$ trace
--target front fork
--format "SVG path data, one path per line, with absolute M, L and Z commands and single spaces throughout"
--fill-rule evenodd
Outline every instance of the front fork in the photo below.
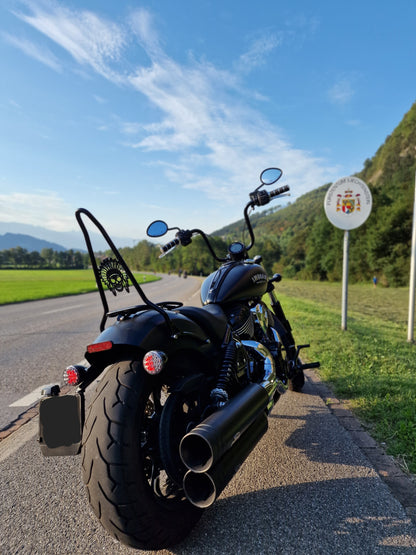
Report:
M 273 282 L 277 282 L 281 281 L 281 277 L 278 273 L 269 280 L 269 285 L 268 292 L 273 312 L 279 324 L 277 330 L 279 334 L 286 353 L 287 368 L 288 378 L 291 379 L 297 374 L 302 371 L 309 368 L 320 368 L 320 362 L 314 362 L 302 363 L 299 357 L 300 350 L 311 346 L 308 344 L 296 346 L 292 333 L 292 328 L 284 313 L 283 309 L 280 302 L 275 295 Z

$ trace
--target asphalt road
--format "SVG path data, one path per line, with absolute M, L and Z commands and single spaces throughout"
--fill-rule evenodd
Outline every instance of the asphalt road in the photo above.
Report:
M 276 405 L 270 417 L 268 431 L 213 507 L 207 511 L 190 536 L 179 546 L 158 553 L 179 555 L 256 553 L 273 554 L 377 554 L 416 553 L 416 526 L 370 461 L 370 451 L 378 452 L 352 417 L 346 413 L 340 419 L 336 402 L 322 398 L 322 388 L 311 371 L 302 394 L 287 392 Z M 58 554 L 139 553 L 117 543 L 103 530 L 89 509 L 81 481 L 79 457 L 43 458 L 36 441 L 37 419 L 33 419 L 0 443 L 0 554 Z M 86 334 L 94 338 L 96 322 L 85 323 L 82 332 L 72 327 L 69 309 L 52 314 L 67 314 L 65 323 L 58 324 L 53 316 L 48 333 L 42 325 L 38 330 L 42 338 L 51 334 L 51 346 L 72 330 L 73 336 L 80 336 L 79 355 L 83 353 Z M 14 364 L 23 371 L 31 357 L 29 351 Z M 3 366 L 3 347 L 6 341 L 2 343 L 1 390 L 6 376 Z M 55 363 L 44 353 L 44 365 L 55 368 Z M 179 284 L 176 277 L 165 281 L 166 286 Z M 30 334 L 37 335 L 36 316 L 34 318 Z M 58 377 L 62 366 L 62 358 L 56 363 Z M 58 309 L 44 306 L 37 313 Z M 51 376 L 40 371 L 38 375 L 52 381 Z M 10 342 L 19 347 L 19 341 L 10 335 Z M 393 465 L 385 471 L 393 475 L 396 471 Z M 190 288 L 192 280 L 180 280 L 181 284 L 187 283 Z M 30 388 L 37 381 L 29 379 Z M 24 390 L 16 389 L 14 397 Z M 68 353 L 74 356 L 72 345 Z M 189 290 L 190 300 L 195 291 Z

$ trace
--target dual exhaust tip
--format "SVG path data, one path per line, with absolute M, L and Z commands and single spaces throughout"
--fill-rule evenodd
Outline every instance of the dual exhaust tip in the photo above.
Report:
M 180 446 L 180 455 L 183 462 L 188 469 L 183 481 L 183 489 L 188 500 L 194 505 L 200 508 L 206 508 L 212 505 L 267 430 L 268 425 L 267 416 L 267 407 L 269 403 L 269 397 L 265 389 L 258 384 L 253 383 L 238 394 L 223 407 L 211 415 L 182 438 Z

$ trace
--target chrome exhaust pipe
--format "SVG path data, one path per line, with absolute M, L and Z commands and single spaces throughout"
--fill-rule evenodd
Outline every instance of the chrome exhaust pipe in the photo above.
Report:
M 260 384 L 267 392 L 269 396 L 268 412 L 272 409 L 276 399 L 280 395 L 285 393 L 288 387 L 277 377 L 276 370 L 276 365 L 273 357 L 269 350 L 265 346 L 258 342 L 253 340 L 242 340 L 241 342 L 247 349 L 252 351 L 257 358 L 263 361 L 263 367 L 264 371 L 262 380 Z M 274 334 L 277 342 L 279 342 L 277 334 Z
M 216 412 L 212 414 L 183 437 L 180 444 L 180 457 L 187 468 L 195 473 L 205 472 L 215 465 L 219 460 L 241 437 L 249 427 L 261 414 L 266 412 L 269 401 L 269 396 L 265 388 L 255 382 L 246 387 Z
M 195 506 L 201 508 L 207 508 L 212 505 L 241 466 L 252 450 L 267 430 L 268 424 L 266 414 L 263 412 L 251 425 L 234 445 L 231 449 L 226 452 L 216 465 L 206 472 L 196 472 L 189 470 L 186 474 L 183 481 L 183 489 L 188 500 Z

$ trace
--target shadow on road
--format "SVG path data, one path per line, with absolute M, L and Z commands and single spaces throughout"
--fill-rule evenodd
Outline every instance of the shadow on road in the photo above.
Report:
M 287 393 L 277 404 L 269 421 L 269 430 L 211 509 L 207 510 L 198 525 L 183 543 L 170 550 L 159 550 L 158 554 L 192 555 L 239 554 L 380 554 L 416 553 L 416 530 L 409 518 L 347 432 L 325 405 L 321 398 L 313 393 L 308 385 L 304 394 Z M 104 531 L 89 509 L 80 475 L 80 457 L 43 458 L 36 441 L 33 437 L 0 464 L 0 553 L 90 554 L 147 553 L 133 550 L 118 543 Z
M 407 519 L 389 515 L 383 500 L 376 492 L 380 485 L 377 478 L 350 479 L 309 482 L 291 486 L 277 487 L 220 500 L 205 516 L 198 527 L 185 543 L 171 552 L 180 555 L 197 554 L 256 553 L 330 553 L 382 553 L 415 552 L 416 538 L 412 535 Z M 368 490 L 373 490 L 372 500 L 362 500 Z
M 331 554 L 346 553 L 416 553 L 416 529 L 404 511 L 374 470 L 371 464 L 315 391 L 308 383 L 303 394 L 288 393 L 279 401 L 269 420 L 269 430 L 217 502 L 204 516 L 196 530 L 183 544 L 171 552 L 177 555 L 235 553 Z M 237 543 L 232 543 L 232 538 L 238 538 Z

